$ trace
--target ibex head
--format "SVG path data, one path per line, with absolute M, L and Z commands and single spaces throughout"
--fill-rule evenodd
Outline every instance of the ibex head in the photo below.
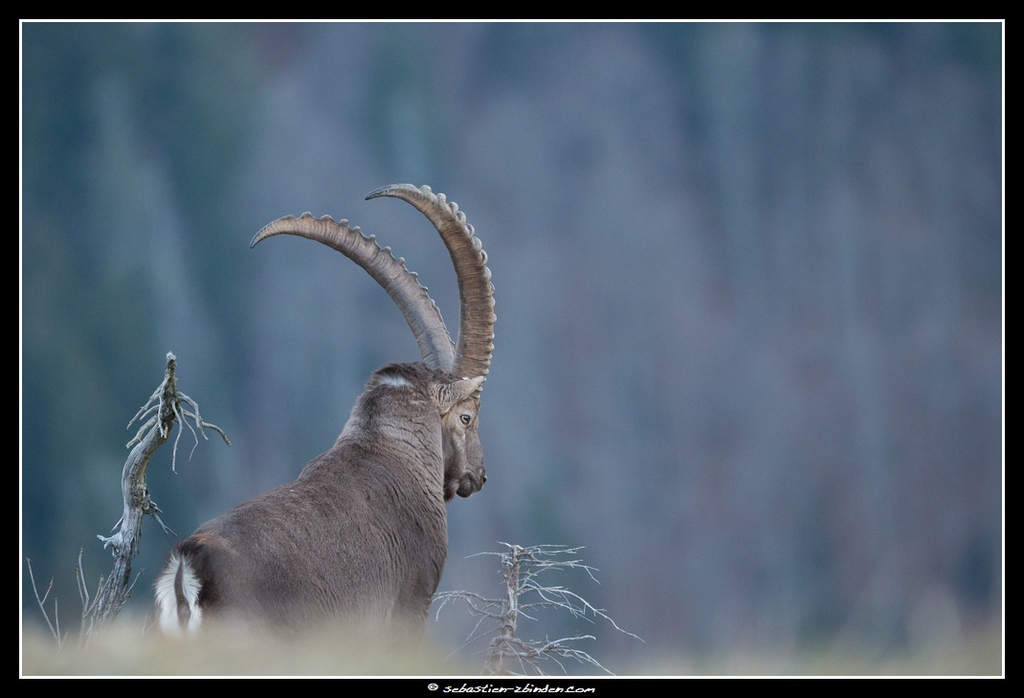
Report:
M 318 241 L 335 249 L 359 264 L 387 291 L 402 312 L 418 343 L 424 363 L 430 368 L 443 370 L 456 378 L 486 378 L 493 349 L 494 304 L 490 270 L 486 267 L 487 256 L 466 217 L 454 202 L 447 202 L 444 194 L 434 194 L 428 186 L 417 188 L 409 184 L 395 184 L 372 191 L 365 199 L 387 196 L 405 200 L 424 214 L 439 233 L 450 254 L 457 276 L 460 295 L 460 325 L 458 341 L 454 346 L 438 309 L 414 274 L 407 271 L 403 259 L 395 259 L 388 248 L 380 249 L 373 236 L 365 237 L 358 227 L 350 228 L 346 219 L 336 223 L 330 216 L 317 219 L 307 213 L 300 218 L 286 217 L 269 224 L 254 237 L 251 247 L 273 235 L 290 234 Z M 479 389 L 473 395 L 443 416 L 444 470 L 444 498 L 449 501 L 456 495 L 467 497 L 480 490 L 487 478 L 478 433 Z

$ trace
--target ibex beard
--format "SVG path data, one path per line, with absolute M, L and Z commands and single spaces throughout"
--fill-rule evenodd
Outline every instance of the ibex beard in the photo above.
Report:
M 442 573 L 447 551 L 444 463 L 481 452 L 476 430 L 477 394 L 485 378 L 456 378 L 418 363 L 387 365 L 373 374 L 332 449 L 308 463 L 296 480 L 260 495 L 208 522 L 177 546 L 156 587 L 159 626 L 166 632 L 194 631 L 212 616 L 252 619 L 280 628 L 314 628 L 331 622 L 381 631 L 407 625 L 420 628 Z

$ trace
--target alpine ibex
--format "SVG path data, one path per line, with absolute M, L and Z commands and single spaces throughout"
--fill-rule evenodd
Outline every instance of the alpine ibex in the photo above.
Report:
M 385 630 L 400 621 L 422 626 L 447 555 L 446 503 L 457 494 L 466 498 L 480 489 L 486 480 L 477 428 L 480 390 L 488 371 L 493 344 L 493 293 L 486 255 L 465 217 L 444 195 L 402 184 L 371 191 L 367 199 L 388 195 L 407 201 L 423 213 L 439 232 L 453 260 L 459 286 L 461 307 L 459 338 L 454 346 L 436 306 L 403 261 L 343 220 L 286 217 L 269 224 L 254 237 L 251 247 L 276 234 L 298 235 L 327 244 L 356 262 L 386 290 L 403 313 L 420 347 L 423 363 L 389 364 L 373 373 L 332 449 L 308 463 L 296 480 L 261 494 L 203 525 L 176 546 L 156 586 L 158 621 L 165 631 L 195 630 L 206 616 L 231 615 L 294 628 L 339 620 Z

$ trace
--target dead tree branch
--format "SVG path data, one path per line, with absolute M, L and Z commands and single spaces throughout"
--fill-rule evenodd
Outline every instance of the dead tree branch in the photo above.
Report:
M 176 356 L 168 351 L 164 381 L 129 423 L 129 427 L 137 420 L 149 417 L 126 447 L 132 449 L 123 467 L 122 476 L 123 512 L 111 536 L 98 536 L 105 546 L 111 546 L 115 562 L 111 573 L 101 581 L 94 600 L 90 603 L 80 556 L 76 576 L 83 606 L 82 635 L 87 636 L 112 621 L 129 597 L 134 584 L 131 578 L 131 561 L 137 554 L 142 532 L 142 521 L 145 514 L 153 516 L 166 534 L 169 530 L 159 517 L 160 509 L 151 498 L 146 485 L 146 468 L 155 451 L 169 439 L 175 421 L 179 421 L 179 431 L 174 443 L 173 468 L 183 424 L 189 428 L 198 445 L 197 428 L 206 440 L 205 428 L 213 428 L 230 445 L 222 429 L 201 419 L 198 406 L 193 399 L 178 391 L 176 374 Z M 187 420 L 194 421 L 195 429 Z
M 470 644 L 487 635 L 496 632 L 489 644 L 483 673 L 487 675 L 508 674 L 528 675 L 532 672 L 543 675 L 542 661 L 553 661 L 566 673 L 562 659 L 572 659 L 612 674 L 588 653 L 573 646 L 578 640 L 595 640 L 594 635 L 577 635 L 556 640 L 522 640 L 516 636 L 520 616 L 536 621 L 536 611 L 545 608 L 567 611 L 575 618 L 580 618 L 592 623 L 598 618 L 608 621 L 615 629 L 642 641 L 639 637 L 619 627 L 603 609 L 596 608 L 581 596 L 563 587 L 542 584 L 536 580 L 544 572 L 559 569 L 583 569 L 596 583 L 595 570 L 574 557 L 582 547 L 570 548 L 555 545 L 523 546 L 501 543 L 509 549 L 504 552 L 484 552 L 477 555 L 495 555 L 500 558 L 506 596 L 501 599 L 489 599 L 467 591 L 442 592 L 434 597 L 439 603 L 437 616 L 445 605 L 459 601 L 465 602 L 473 615 L 481 616 L 466 644 Z M 497 628 L 480 632 L 484 620 L 493 620 Z M 518 671 L 512 671 L 506 664 L 517 666 Z

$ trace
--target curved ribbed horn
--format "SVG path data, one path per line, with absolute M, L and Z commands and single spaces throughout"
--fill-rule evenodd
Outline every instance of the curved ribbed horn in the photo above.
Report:
M 450 253 L 457 275 L 460 294 L 460 326 L 452 371 L 454 375 L 471 377 L 486 376 L 493 350 L 494 304 L 490 270 L 486 267 L 487 256 L 466 217 L 454 202 L 447 202 L 444 194 L 434 194 L 429 186 L 418 188 L 410 184 L 392 184 L 367 194 L 366 199 L 388 196 L 401 199 L 411 204 L 427 217 L 438 231 Z
M 317 219 L 307 212 L 299 218 L 290 216 L 279 219 L 265 226 L 251 241 L 251 248 L 266 238 L 281 234 L 295 235 L 320 242 L 340 252 L 358 264 L 385 289 L 402 312 L 415 337 L 425 364 L 432 369 L 450 370 L 455 361 L 452 341 L 437 307 L 417 278 L 416 274 L 407 270 L 403 259 L 394 257 L 389 247 L 381 248 L 372 236 L 364 236 L 359 227 L 350 228 L 346 219 L 336 223 L 329 215 Z

